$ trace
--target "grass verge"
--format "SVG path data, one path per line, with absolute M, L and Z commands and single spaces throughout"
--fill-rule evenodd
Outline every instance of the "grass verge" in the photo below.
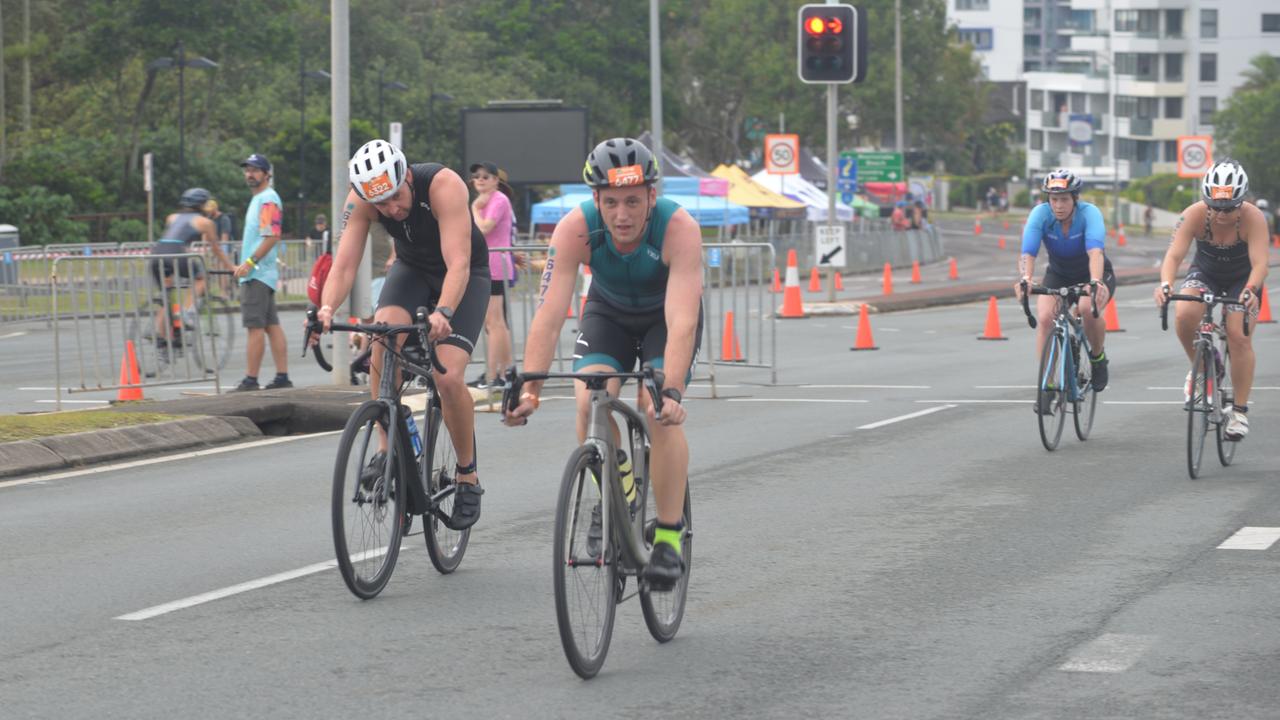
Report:
M 179 416 L 158 413 L 136 412 L 118 412 L 104 409 L 64 413 L 32 415 L 0 416 L 0 442 L 27 440 L 86 431 L 135 425 L 179 419 Z

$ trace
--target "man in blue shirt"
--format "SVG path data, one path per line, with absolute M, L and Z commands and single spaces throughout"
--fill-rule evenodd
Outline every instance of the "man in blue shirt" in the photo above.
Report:
M 285 336 L 279 322 L 274 295 L 278 283 L 277 246 L 281 236 L 282 202 L 269 181 L 273 167 L 264 156 L 254 153 L 241 163 L 246 183 L 253 193 L 248 209 L 242 237 L 241 264 L 234 270 L 240 284 L 242 320 L 248 336 L 246 345 L 247 361 L 246 376 L 233 391 L 259 390 L 258 375 L 268 338 L 277 375 L 265 389 L 276 389 L 293 387 L 287 372 L 287 348 Z
M 1047 174 L 1041 188 L 1049 197 L 1049 202 L 1038 205 L 1032 210 L 1024 228 L 1019 266 L 1020 281 L 1014 286 L 1018 299 L 1031 282 L 1036 258 L 1042 243 L 1049 256 L 1048 268 L 1041 283 L 1046 287 L 1055 288 L 1089 282 L 1097 298 L 1099 317 L 1095 318 L 1092 312 L 1093 300 L 1088 296 L 1081 298 L 1078 305 L 1078 313 L 1084 320 L 1085 334 L 1095 354 L 1090 357 L 1092 368 L 1092 386 L 1095 391 L 1102 391 L 1108 383 L 1108 362 L 1103 347 L 1106 335 L 1105 324 L 1101 312 L 1115 290 L 1115 278 L 1111 264 L 1105 255 L 1105 226 L 1102 214 L 1094 204 L 1078 200 L 1083 181 L 1068 170 L 1060 169 Z M 1037 302 L 1037 352 L 1041 352 L 1052 327 L 1056 300 L 1053 296 L 1040 295 Z M 1037 412 L 1049 411 L 1037 406 Z

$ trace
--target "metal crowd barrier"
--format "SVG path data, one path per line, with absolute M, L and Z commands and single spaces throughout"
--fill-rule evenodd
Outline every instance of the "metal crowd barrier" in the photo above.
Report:
M 221 392 L 217 344 L 206 331 L 213 319 L 209 315 L 188 310 L 194 301 L 194 289 L 183 275 L 191 276 L 205 267 L 204 258 L 197 253 L 165 255 L 70 255 L 53 259 L 50 274 L 57 408 L 62 409 L 62 393 L 109 391 L 134 386 L 132 382 L 120 382 L 128 341 L 132 341 L 139 374 L 137 386 L 145 387 L 213 381 L 216 392 Z M 153 275 L 151 263 L 157 259 L 173 263 L 175 287 L 162 292 Z M 210 307 L 207 285 L 201 300 L 202 307 Z
M 931 225 L 916 230 L 894 231 L 886 221 L 860 219 L 853 223 L 845 223 L 848 252 L 847 272 L 864 272 L 880 270 L 886 262 L 896 267 L 909 266 L 914 261 L 925 263 L 940 261 L 945 257 L 943 246 L 936 226 Z M 767 242 L 774 246 L 778 257 L 785 259 L 788 250 L 795 249 L 802 271 L 814 264 L 814 235 L 811 224 L 807 232 L 782 234 L 743 236 L 739 239 L 751 242 Z

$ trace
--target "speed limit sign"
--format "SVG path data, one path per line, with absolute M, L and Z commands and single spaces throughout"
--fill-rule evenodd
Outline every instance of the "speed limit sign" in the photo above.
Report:
M 774 174 L 799 174 L 799 140 L 797 134 L 767 134 L 765 138 L 765 163 L 767 172 Z
M 1177 140 L 1178 148 L 1178 176 L 1183 177 L 1200 177 L 1212 166 L 1212 136 L 1179 136 Z

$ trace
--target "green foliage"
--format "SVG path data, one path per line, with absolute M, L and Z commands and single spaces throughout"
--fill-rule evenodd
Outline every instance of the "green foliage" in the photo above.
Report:
M 0 185 L 0 222 L 18 226 L 22 245 L 44 245 L 52 243 L 78 243 L 87 241 L 88 229 L 84 223 L 69 220 L 67 216 L 74 212 L 74 202 L 70 196 L 54 194 L 43 186 L 30 186 L 21 188 Z
M 1175 174 L 1161 174 L 1133 180 L 1126 189 L 1122 191 L 1122 196 L 1134 203 L 1145 204 L 1149 203 L 1155 207 L 1174 212 L 1180 212 L 1198 199 L 1197 192 L 1197 181 L 1193 178 L 1182 178 Z
M 107 240 L 112 243 L 135 242 L 144 242 L 148 240 L 147 233 L 147 225 L 145 221 L 129 218 L 131 219 L 117 219 L 110 224 L 107 231 Z
M 1251 68 L 1245 73 L 1246 83 L 1229 98 L 1224 108 L 1215 115 L 1215 129 L 1220 149 L 1241 163 L 1249 175 L 1251 191 L 1254 196 L 1272 199 L 1280 198 L 1280 135 L 1277 131 L 1277 120 L 1280 116 L 1280 59 L 1265 54 L 1255 57 L 1251 62 Z
M 1017 191 L 1011 201 L 1011 206 L 1020 207 L 1030 207 L 1032 201 L 1030 191 L 1027 189 L 1022 189 Z
M 1000 173 L 998 174 L 986 174 L 970 176 L 953 176 L 949 178 L 950 188 L 948 196 L 949 207 L 978 207 L 984 205 L 986 193 L 989 188 L 994 187 L 999 191 L 1005 188 L 1010 176 Z

